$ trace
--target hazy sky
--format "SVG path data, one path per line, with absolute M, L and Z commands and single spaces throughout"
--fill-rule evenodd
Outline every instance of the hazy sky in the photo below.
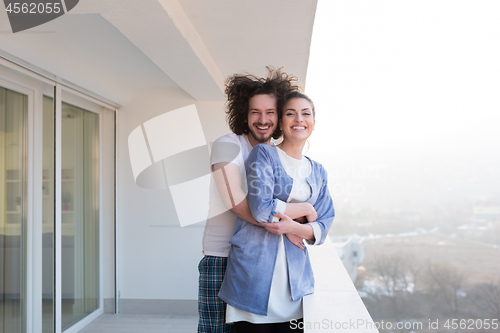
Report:
M 326 166 L 329 171 L 331 182 L 344 183 L 360 184 L 365 187 L 365 193 L 351 196 L 363 203 L 385 195 L 384 188 L 377 189 L 369 184 L 387 182 L 387 177 L 391 178 L 392 196 L 406 196 L 415 190 L 412 186 L 419 181 L 422 192 L 415 195 L 426 195 L 432 185 L 438 199 L 440 190 L 476 192 L 470 200 L 483 199 L 494 194 L 494 187 L 500 189 L 500 14 L 500 1 L 404 1 L 318 0 L 308 73 L 306 92 L 316 101 L 317 123 L 308 154 Z M 378 174 L 358 177 L 363 170 L 377 170 Z M 345 188 L 334 196 L 339 200 L 347 197 Z

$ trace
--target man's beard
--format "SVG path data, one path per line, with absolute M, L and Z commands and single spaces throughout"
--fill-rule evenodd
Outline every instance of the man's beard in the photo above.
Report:
M 249 133 L 255 140 L 256 141 L 260 143 L 266 143 L 271 139 L 274 132 L 275 132 L 276 128 L 274 128 L 269 134 L 265 134 L 263 137 L 264 134 L 261 134 L 257 132 L 254 132 L 254 128 L 249 126 Z M 260 127 L 268 126 L 273 127 L 273 124 L 271 123 L 260 125 L 262 124 L 254 124 L 257 126 L 262 126 Z

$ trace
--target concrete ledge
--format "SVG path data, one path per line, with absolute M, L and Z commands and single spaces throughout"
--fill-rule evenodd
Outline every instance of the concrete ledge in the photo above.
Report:
M 119 314 L 140 314 L 163 315 L 198 315 L 197 304 L 197 300 L 163 300 L 141 299 L 119 299 Z
M 368 333 L 378 333 L 374 323 L 353 284 L 349 275 L 345 269 L 329 237 L 328 236 L 325 242 L 322 246 L 308 246 L 308 249 L 315 278 L 315 290 L 314 294 L 306 296 L 303 300 L 304 320 L 304 333 L 345 332 Z

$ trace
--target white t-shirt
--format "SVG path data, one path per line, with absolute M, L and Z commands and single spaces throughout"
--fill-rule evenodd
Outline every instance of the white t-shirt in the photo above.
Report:
M 229 241 L 233 235 L 236 224 L 237 216 L 228 210 L 222 201 L 218 192 L 217 187 L 212 176 L 210 185 L 209 208 L 209 213 L 205 227 L 202 243 L 204 255 L 227 257 L 229 253 L 230 247 Z M 211 166 L 217 163 L 228 162 L 238 165 L 240 172 L 242 183 L 242 188 L 246 194 L 246 180 L 245 163 L 252 148 L 251 144 L 249 143 L 247 135 L 238 135 L 231 133 L 218 138 L 212 146 L 210 162 Z

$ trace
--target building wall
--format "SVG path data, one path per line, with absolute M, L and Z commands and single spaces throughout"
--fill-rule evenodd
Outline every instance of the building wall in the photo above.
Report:
M 364 248 L 364 237 L 331 237 L 331 239 L 339 257 L 341 260 L 352 281 L 355 282 L 357 275 L 357 269 L 359 265 L 363 260 L 365 255 Z
M 202 256 L 201 242 L 204 223 L 180 227 L 169 191 L 157 189 L 145 189 L 136 185 L 132 172 L 128 149 L 128 135 L 137 127 L 149 120 L 164 113 L 188 105 L 195 104 L 200 118 L 207 142 L 212 142 L 218 137 L 228 132 L 225 120 L 224 101 L 196 101 L 180 89 L 166 89 L 156 90 L 152 88 L 131 98 L 131 102 L 119 109 L 119 156 L 118 189 L 119 193 L 118 214 L 118 281 L 121 313 L 150 313 L 159 308 L 158 301 L 166 301 L 161 304 L 180 304 L 177 300 L 192 300 L 188 308 L 195 311 L 197 295 L 198 277 L 197 265 Z M 189 135 L 189 124 L 179 124 L 179 141 L 184 136 Z M 196 209 L 195 202 L 192 209 Z
M 152 118 L 181 107 L 196 104 L 207 142 L 212 142 L 218 137 L 229 132 L 225 122 L 224 101 L 197 101 L 176 85 L 179 84 L 199 98 L 224 98 L 217 90 L 222 76 L 217 67 L 224 73 L 259 68 L 263 70 L 265 65 L 280 62 L 303 80 L 309 53 L 307 48 L 292 57 L 284 57 L 274 51 L 252 57 L 247 51 L 240 58 L 222 50 L 236 51 L 231 39 L 242 43 L 261 35 L 266 37 L 268 29 L 262 25 L 259 31 L 233 33 L 221 39 L 219 33 L 227 24 L 223 20 L 221 28 L 203 22 L 195 10 L 197 6 L 187 6 L 197 24 L 196 29 L 206 35 L 206 39 L 186 34 L 195 32 L 182 14 L 155 12 L 159 5 L 153 3 L 149 9 L 154 15 L 136 15 L 135 6 L 125 6 L 118 12 L 94 3 L 84 9 L 84 5 L 78 6 L 81 12 L 65 16 L 44 25 L 38 34 L 6 34 L 0 37 L 0 51 L 13 55 L 41 69 L 120 105 L 117 118 L 118 132 L 116 138 L 118 142 L 117 207 L 113 205 L 113 152 L 114 137 L 112 113 L 103 113 L 104 127 L 101 132 L 103 145 L 103 201 L 101 227 L 101 271 L 103 275 L 101 296 L 105 298 L 105 312 L 113 311 L 112 307 L 115 289 L 115 261 L 114 224 L 116 207 L 117 240 L 117 288 L 122 312 L 151 313 L 155 310 L 174 313 L 176 309 L 191 309 L 196 306 L 198 279 L 197 265 L 202 256 L 201 245 L 204 222 L 181 228 L 168 190 L 145 189 L 137 186 L 132 173 L 128 150 L 128 135 L 136 128 Z M 288 27 L 267 22 L 278 32 L 285 33 L 305 46 L 309 45 L 316 1 L 306 4 L 305 29 L 298 28 L 299 33 L 288 33 Z M 178 140 L 190 135 L 189 124 L 178 124 Z M 213 49 L 206 51 L 202 39 Z M 267 41 L 280 51 L 273 40 Z M 279 12 L 279 6 L 268 12 Z M 253 15 L 247 15 L 247 20 L 254 20 Z M 230 13 L 231 8 L 224 8 L 224 12 Z M 304 13 L 302 8 L 292 11 Z M 161 308 L 161 304 L 174 305 Z M 3 23 L 8 22 L 3 14 Z
M 130 312 L 149 312 L 148 307 L 151 303 L 144 303 L 142 300 L 169 301 L 188 300 L 190 312 L 197 297 L 198 274 L 197 265 L 202 256 L 201 241 L 204 223 L 180 228 L 170 195 L 167 190 L 154 190 L 141 188 L 135 184 L 128 153 L 128 137 L 131 131 L 145 122 L 164 113 L 187 105 L 196 104 L 207 142 L 212 142 L 221 135 L 229 132 L 225 120 L 224 101 L 197 101 L 180 88 L 176 87 L 161 74 L 162 79 L 152 79 L 146 84 L 137 84 L 134 93 L 120 97 L 121 104 L 117 114 L 118 168 L 117 179 L 118 203 L 116 208 L 118 241 L 117 256 L 118 263 L 117 280 L 119 300 L 140 300 L 139 306 L 128 307 Z M 115 277 L 114 272 L 114 224 L 113 193 L 113 113 L 103 113 L 103 129 L 101 133 L 103 144 L 103 181 L 106 185 L 103 194 L 104 202 L 102 228 L 102 269 L 103 273 L 102 294 L 105 300 L 105 312 L 114 312 Z M 89 83 L 73 73 L 55 65 L 49 60 L 20 48 L 8 40 L 0 39 L 1 49 L 15 56 L 26 60 L 42 69 L 56 74 L 90 90 L 113 99 L 111 95 L 99 88 L 99 82 Z M 179 141 L 185 135 L 189 135 L 189 124 L 179 124 Z M 150 75 L 152 64 L 147 64 L 147 68 L 143 68 L 144 75 Z M 126 302 L 123 302 L 123 310 L 127 311 Z
M 113 111 L 107 110 L 103 110 L 101 115 L 102 119 L 102 128 L 101 133 L 103 168 L 101 176 L 103 183 L 103 207 L 101 207 L 103 220 L 101 221 L 102 227 L 102 246 L 101 250 L 102 254 L 103 285 L 102 294 L 105 300 L 105 312 L 114 312 L 115 283 L 114 282 L 115 275 L 114 268 L 115 258 L 114 260 L 115 250 L 114 234 L 115 222 L 114 195 L 114 140 L 115 116 Z

